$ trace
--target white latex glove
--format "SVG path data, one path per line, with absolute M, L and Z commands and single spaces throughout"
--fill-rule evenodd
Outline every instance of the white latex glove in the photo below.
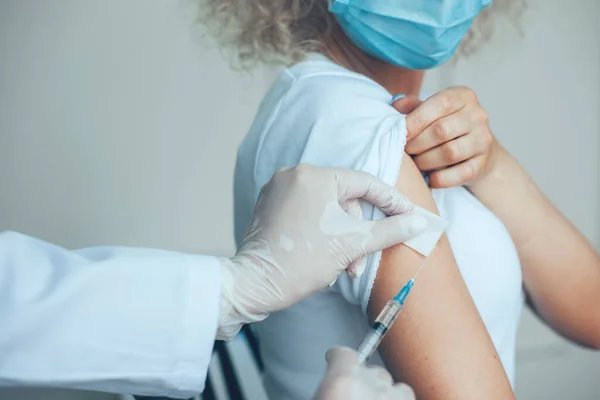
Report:
M 261 190 L 248 231 L 235 257 L 222 260 L 222 291 L 220 317 L 217 339 L 230 340 L 237 334 L 242 324 L 263 320 L 269 313 L 283 309 L 325 287 L 336 279 L 338 275 L 352 264 L 351 274 L 358 275 L 362 273 L 357 262 L 369 253 L 376 252 L 414 237 L 426 228 L 427 221 L 418 215 L 407 215 L 413 207 L 409 200 L 392 187 L 365 172 L 301 165 L 297 167 L 278 171 Z M 361 213 L 358 199 L 364 199 L 392 216 L 379 221 L 365 221 L 355 217 Z
M 317 392 L 314 400 L 415 400 L 414 391 L 406 384 L 394 384 L 391 376 L 384 368 L 372 366 L 357 365 L 358 355 L 352 348 L 336 347 L 328 351 L 326 358 L 328 366 L 326 375 Z

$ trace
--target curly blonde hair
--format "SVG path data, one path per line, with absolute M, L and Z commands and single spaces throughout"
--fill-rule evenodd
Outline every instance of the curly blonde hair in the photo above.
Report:
M 216 37 L 222 47 L 234 50 L 234 55 L 244 68 L 259 62 L 291 64 L 303 59 L 309 52 L 321 52 L 324 48 L 324 42 L 336 23 L 335 19 L 328 10 L 330 0 L 198 0 L 200 21 L 207 29 L 208 34 Z M 491 16 L 497 13 L 505 13 L 517 28 L 519 18 L 526 5 L 526 0 L 496 0 L 491 7 L 485 10 L 477 17 L 458 50 L 459 55 L 467 56 L 476 51 L 480 44 L 488 40 L 493 32 L 493 22 Z

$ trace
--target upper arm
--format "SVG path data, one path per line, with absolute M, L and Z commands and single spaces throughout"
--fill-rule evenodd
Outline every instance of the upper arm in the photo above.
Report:
M 380 353 L 386 365 L 396 380 L 407 382 L 415 389 L 418 399 L 475 399 L 510 398 L 514 396 L 498 355 L 466 287 L 453 256 L 448 240 L 444 234 L 420 274 L 399 318 L 382 343 Z M 372 321 L 385 304 L 414 273 L 423 260 L 423 256 L 403 245 L 398 245 L 383 252 L 368 307 L 368 316 Z M 396 187 L 419 206 L 437 213 L 430 191 L 410 157 L 404 156 Z

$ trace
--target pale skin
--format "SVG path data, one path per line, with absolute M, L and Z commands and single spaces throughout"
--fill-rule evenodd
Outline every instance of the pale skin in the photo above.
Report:
M 523 272 L 524 286 L 537 313 L 554 329 L 573 341 L 592 348 L 600 347 L 600 260 L 588 242 L 552 205 L 516 161 L 494 139 L 488 125 L 487 116 L 473 92 L 466 88 L 454 88 L 443 91 L 422 103 L 417 99 L 424 72 L 399 68 L 370 57 L 356 47 L 339 30 L 333 32 L 326 55 L 346 68 L 370 77 L 386 88 L 391 93 L 401 93 L 409 96 L 395 103 L 396 108 L 407 116 L 409 142 L 405 149 L 414 159 L 405 154 L 396 187 L 416 204 L 436 212 L 430 191 L 421 175 L 421 171 L 429 172 L 430 186 L 439 188 L 464 185 L 505 224 L 517 248 Z M 404 381 L 413 387 L 418 399 L 511 399 L 514 395 L 495 349 L 463 281 L 447 240 L 444 236 L 440 241 L 419 278 L 419 290 L 413 292 L 402 316 L 402 323 L 393 327 L 379 350 L 395 379 Z M 372 321 L 385 303 L 412 274 L 423 258 L 402 244 L 384 251 L 370 301 L 368 315 Z

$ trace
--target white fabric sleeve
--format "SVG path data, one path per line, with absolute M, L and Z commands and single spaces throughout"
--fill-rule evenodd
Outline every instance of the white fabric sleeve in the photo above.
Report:
M 387 132 L 376 132 L 385 124 L 375 125 L 375 133 L 370 142 L 370 147 L 366 149 L 355 169 L 366 171 L 376 176 L 386 183 L 395 186 L 397 181 L 404 150 L 407 135 L 405 117 L 400 115 L 395 118 L 395 123 L 386 126 Z M 352 279 L 345 273 L 336 281 L 334 288 L 340 291 L 346 300 L 361 307 L 364 313 L 366 312 L 372 289 L 379 266 L 382 252 L 370 254 L 366 259 L 366 266 L 364 274 L 360 278 Z M 427 230 L 404 244 L 426 256 L 432 251 L 446 227 L 446 222 L 440 217 L 417 206 L 413 212 L 424 216 L 429 222 Z M 379 209 L 368 203 L 362 202 L 363 218 L 367 220 L 378 220 L 384 218 L 385 214 Z
M 35 386 L 56 387 L 179 398 L 188 398 L 203 390 L 217 326 L 220 294 L 220 266 L 217 257 L 195 256 L 157 250 L 121 248 L 95 248 L 71 251 L 13 232 L 0 233 L 0 362 L 0 386 Z

